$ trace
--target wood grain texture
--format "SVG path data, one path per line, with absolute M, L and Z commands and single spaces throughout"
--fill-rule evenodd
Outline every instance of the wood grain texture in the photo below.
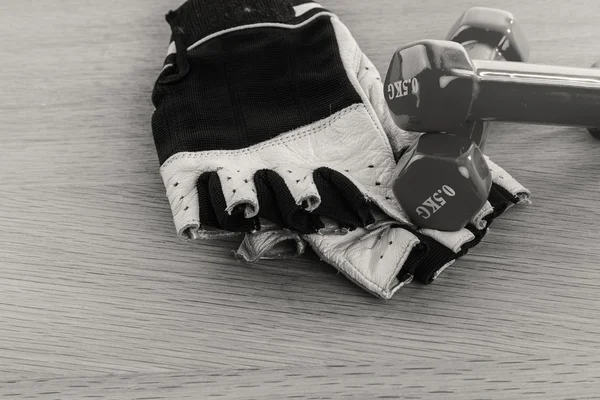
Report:
M 461 400 L 468 397 L 495 400 L 529 398 L 534 399 L 596 399 L 598 392 L 597 381 L 600 377 L 597 367 L 598 361 L 588 356 L 580 356 L 554 361 L 547 358 L 535 359 L 515 359 L 497 364 L 484 359 L 471 359 L 458 361 L 416 362 L 408 366 L 399 366 L 395 363 L 383 364 L 335 364 L 317 367 L 262 368 L 209 371 L 188 370 L 184 372 L 149 374 L 128 374 L 89 378 L 27 379 L 0 384 L 0 388 L 7 397 L 21 397 L 31 399 L 45 399 L 49 396 L 60 399 L 92 398 L 113 399 L 200 399 L 220 398 L 246 400 L 293 398 L 298 399 L 389 399 L 396 398 Z
M 218 397 L 235 399 L 328 398 L 504 399 L 515 398 L 566 399 L 600 398 L 600 269 L 600 206 L 600 144 L 579 129 L 498 124 L 487 147 L 490 156 L 534 192 L 534 206 L 514 209 L 496 223 L 487 239 L 429 286 L 409 285 L 387 303 L 369 296 L 310 253 L 298 260 L 244 265 L 230 257 L 240 238 L 189 244 L 176 239 L 150 131 L 151 89 L 162 63 L 169 36 L 163 14 L 180 3 L 174 0 L 3 0 L 0 4 L 0 94 L 0 353 L 0 398 L 40 398 L 173 399 Z M 600 59 L 600 30 L 594 17 L 600 12 L 600 3 L 587 1 L 482 1 L 442 0 L 355 2 L 328 0 L 323 3 L 338 13 L 383 75 L 392 52 L 403 43 L 423 38 L 442 38 L 461 12 L 476 4 L 507 9 L 517 15 L 531 43 L 533 62 L 585 67 Z

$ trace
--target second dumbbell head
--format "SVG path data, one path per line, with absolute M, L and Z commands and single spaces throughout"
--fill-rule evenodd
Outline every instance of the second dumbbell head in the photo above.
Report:
M 468 49 L 472 45 L 484 45 L 496 53 L 491 57 L 487 51 L 482 54 L 476 51 L 469 50 L 471 58 L 527 62 L 529 55 L 529 45 L 519 24 L 513 15 L 509 11 L 484 7 L 473 7 L 465 12 L 457 21 L 448 33 L 447 40 L 460 43 Z
M 592 137 L 593 137 L 596 139 L 600 140 L 600 128 L 589 128 L 588 130 Z M 592 68 L 600 68 L 600 61 L 596 61 L 591 67 Z

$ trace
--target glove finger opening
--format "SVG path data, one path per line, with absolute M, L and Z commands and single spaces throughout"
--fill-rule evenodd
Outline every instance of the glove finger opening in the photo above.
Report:
M 260 225 L 257 217 L 247 218 L 246 205 L 242 203 L 231 206 L 228 205 L 224 196 L 221 181 L 217 172 L 207 172 L 200 175 L 197 184 L 198 197 L 200 209 L 200 220 L 201 224 L 234 232 L 251 232 L 259 229 Z
M 197 181 L 197 187 L 199 207 L 199 218 L 202 224 L 205 225 L 217 228 L 221 228 L 214 210 L 213 207 L 210 194 L 209 183 L 212 172 L 206 172 L 201 174 Z
M 316 185 L 321 196 L 321 204 L 314 212 L 320 216 L 329 218 L 335 220 L 344 228 L 354 229 L 367 226 L 375 222 L 375 220 L 370 209 L 370 203 L 366 196 L 345 176 L 341 173 L 325 166 L 314 171 L 313 178 Z
M 284 259 L 293 258 L 303 254 L 306 248 L 306 244 L 299 233 L 293 231 L 280 229 L 280 227 L 275 227 L 269 228 L 268 226 L 263 228 L 260 232 L 246 234 L 244 239 L 237 251 L 233 254 L 238 258 L 251 263 L 266 259 Z
M 254 183 L 256 188 L 258 201 L 260 207 L 258 216 L 275 223 L 279 226 L 295 230 L 301 233 L 313 233 L 324 226 L 317 215 L 306 211 L 302 206 L 297 204 L 283 178 L 274 171 L 266 169 L 255 172 Z
M 216 173 L 220 180 L 222 192 L 227 203 L 226 212 L 230 213 L 235 208 L 243 208 L 246 218 L 250 219 L 254 217 L 258 214 L 259 205 L 252 177 L 252 173 L 241 167 L 238 169 L 230 167 L 231 168 L 219 168 Z
M 296 203 L 301 206 L 304 210 L 311 212 L 320 206 L 321 201 L 321 197 L 313 180 L 313 168 L 304 168 L 297 166 L 277 169 L 279 172 Z

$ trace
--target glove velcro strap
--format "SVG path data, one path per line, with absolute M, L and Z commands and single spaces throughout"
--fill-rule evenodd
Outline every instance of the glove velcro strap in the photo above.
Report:
M 487 228 L 480 230 L 471 224 L 465 227 L 476 237 L 462 246 L 460 251 L 456 253 L 438 242 L 432 238 L 423 235 L 416 232 L 412 232 L 421 239 L 421 243 L 427 250 L 416 252 L 409 257 L 399 277 L 400 280 L 408 273 L 414 274 L 414 279 L 421 283 L 428 284 L 432 282 L 443 269 L 457 259 L 467 254 L 469 250 L 479 244 L 488 232 Z M 493 184 L 488 200 L 494 209 L 494 212 L 487 216 L 488 227 L 495 218 L 499 216 L 511 206 L 519 202 L 519 197 L 513 195 L 508 191 L 497 184 Z
M 433 239 L 419 234 L 418 236 L 421 241 L 421 245 L 427 250 L 419 252 L 413 256 L 412 252 L 402 272 L 412 270 L 414 278 L 417 282 L 428 284 L 432 282 L 438 271 L 449 263 L 457 258 L 457 254 Z
M 520 202 L 520 198 L 512 194 L 505 188 L 497 184 L 493 184 L 491 190 L 488 200 L 492 206 L 495 211 L 484 218 L 488 223 L 488 227 L 493 220 L 499 216 L 511 206 Z

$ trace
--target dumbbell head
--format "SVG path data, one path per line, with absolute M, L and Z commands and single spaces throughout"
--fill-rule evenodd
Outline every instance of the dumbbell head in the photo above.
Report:
M 504 10 L 480 7 L 474 7 L 465 12 L 457 21 L 447 35 L 447 39 L 461 44 L 465 47 L 471 59 L 516 61 L 521 62 L 527 62 L 529 55 L 529 46 L 518 23 L 512 14 Z M 482 121 L 472 121 L 452 131 L 452 134 L 469 138 L 477 143 L 483 151 L 490 129 L 490 123 Z
M 474 7 L 465 12 L 457 21 L 448 34 L 447 39 L 467 46 L 472 43 L 477 43 L 486 45 L 493 49 L 498 53 L 496 59 L 503 59 L 507 61 L 515 61 L 526 62 L 529 57 L 529 47 L 524 35 L 518 23 L 512 14 L 503 10 L 481 7 Z M 471 58 L 491 59 L 487 55 L 479 57 L 477 54 L 471 53 Z
M 422 40 L 405 45 L 398 49 L 392 59 L 385 79 L 386 101 L 396 124 L 404 130 L 423 132 L 441 132 L 460 127 L 467 119 L 477 86 L 477 79 L 474 67 L 465 49 L 461 44 L 447 41 L 429 40 Z
M 478 146 L 467 138 L 439 133 L 425 133 L 406 152 L 399 161 L 395 173 L 393 189 L 395 196 L 413 223 L 420 227 L 448 231 L 461 230 L 474 216 L 473 210 L 478 211 L 484 206 L 491 188 L 492 180 L 489 168 Z

